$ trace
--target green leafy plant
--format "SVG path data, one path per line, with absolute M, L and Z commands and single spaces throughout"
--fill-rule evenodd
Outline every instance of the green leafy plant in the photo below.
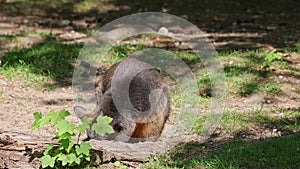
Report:
M 270 52 L 265 53 L 267 54 L 265 58 L 266 61 L 271 62 L 278 60 L 281 61 L 282 59 L 282 57 L 280 57 L 284 54 L 280 52 L 276 52 L 276 50 L 273 50 Z
M 35 120 L 32 126 L 32 130 L 39 128 L 46 125 L 50 125 L 56 129 L 56 134 L 54 138 L 58 140 L 58 145 L 50 144 L 48 148 L 44 151 L 43 155 L 40 159 L 43 168 L 49 167 L 52 168 L 67 168 L 87 166 L 92 164 L 91 159 L 91 152 L 92 146 L 88 142 L 84 141 L 79 144 L 80 135 L 85 133 L 92 119 L 90 118 L 82 118 L 82 124 L 77 126 L 74 124 L 72 124 L 64 118 L 70 115 L 69 111 L 64 110 L 60 110 L 62 111 L 51 112 L 43 116 L 41 112 L 35 112 L 33 115 Z M 103 136 L 106 133 L 112 133 L 114 132 L 112 128 L 109 124 L 113 119 L 105 116 L 99 116 L 94 124 L 91 128 L 98 134 Z
M 265 52 L 266 57 L 265 57 L 263 66 L 265 67 L 263 68 L 268 70 L 271 68 L 269 68 L 273 62 L 278 61 L 283 61 L 282 57 L 283 53 L 279 52 L 276 52 L 276 50 L 274 50 L 270 52 Z

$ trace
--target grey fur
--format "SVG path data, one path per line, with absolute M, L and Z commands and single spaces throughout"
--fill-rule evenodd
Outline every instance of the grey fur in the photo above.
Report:
M 97 108 L 92 112 L 88 112 L 78 106 L 74 107 L 74 111 L 79 118 L 83 118 L 85 116 L 91 117 L 95 119 L 100 115 L 108 116 L 113 118 L 111 124 L 115 132 L 114 134 L 107 134 L 104 136 L 99 136 L 89 128 L 87 132 L 89 138 L 94 139 L 107 139 L 126 142 L 152 141 L 156 141 L 159 137 L 169 116 L 171 103 L 169 87 L 163 81 L 162 77 L 157 69 L 150 65 L 133 58 L 129 58 L 114 65 L 109 69 L 105 73 L 96 84 L 96 92 Z M 129 95 L 130 101 L 134 108 L 134 110 L 128 110 L 131 118 L 124 116 L 123 112 L 119 113 L 117 109 L 112 96 L 112 79 L 120 65 L 127 70 L 133 69 L 138 66 L 145 69 L 134 76 L 134 77 L 130 83 L 129 90 Z M 122 87 L 123 83 L 125 84 L 128 76 L 125 71 L 117 75 L 121 79 L 118 80 L 116 85 Z M 114 98 L 118 97 L 118 93 L 114 93 Z

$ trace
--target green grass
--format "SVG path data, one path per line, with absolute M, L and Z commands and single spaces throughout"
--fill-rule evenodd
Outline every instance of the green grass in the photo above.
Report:
M 172 91 L 171 93 L 172 103 L 175 107 L 180 108 L 182 105 L 182 100 L 181 102 L 182 97 L 180 92 L 178 91 Z
M 290 168 L 297 168 L 300 164 L 300 155 L 299 157 L 300 149 L 300 134 L 298 133 L 293 135 L 283 137 L 260 140 L 255 140 L 247 141 L 240 139 L 235 139 L 222 143 L 213 143 L 213 145 L 208 144 L 208 145 L 193 143 L 184 144 L 178 147 L 167 155 L 159 158 L 152 159 L 149 163 L 145 164 L 145 168 L 186 168 L 196 168 L 194 167 L 209 169 L 225 169 L 254 168 L 258 169 L 271 168 L 283 169 Z
M 284 49 L 286 53 L 287 52 L 295 52 L 300 53 L 300 40 L 299 40 L 295 43 L 294 44 L 294 45 L 290 47 L 288 47 Z
M 226 133 L 236 134 L 238 132 L 247 128 L 247 118 L 246 118 L 249 113 L 250 115 L 250 112 L 244 112 L 246 113 L 240 112 L 229 110 L 227 110 L 223 112 L 222 118 L 220 124 L 221 127 L 223 132 Z
M 29 49 L 20 49 L 14 50 L 6 54 L 3 59 L 0 71 L 8 77 L 12 77 L 19 75 L 28 82 L 41 84 L 48 79 L 54 79 L 58 81 L 63 78 L 70 78 L 72 73 L 73 66 L 72 65 L 82 46 L 78 45 L 48 44 L 44 44 L 35 46 Z M 271 68 L 286 65 L 285 62 L 279 59 L 280 53 L 270 52 L 248 51 L 243 52 L 237 51 L 220 53 L 220 58 L 222 62 L 231 62 L 231 64 L 225 64 L 224 69 L 226 74 L 227 90 L 229 95 L 246 96 L 259 92 L 270 94 L 284 94 L 277 82 L 271 82 L 266 79 L 272 73 Z M 145 49 L 145 47 L 140 45 L 133 46 L 131 45 L 118 45 L 113 47 L 107 56 L 103 60 L 104 63 L 108 63 L 111 65 L 124 59 L 130 54 L 140 50 Z M 199 89 L 209 89 L 211 86 L 209 75 L 206 71 L 205 67 L 199 68 L 203 70 L 197 77 Z M 175 54 L 187 63 L 192 64 L 200 62 L 199 57 L 193 53 L 181 51 L 176 51 Z M 51 40 L 54 36 L 42 34 L 38 34 Z M 31 32 L 27 32 L 28 35 Z
M 281 87 L 280 83 L 274 82 L 267 82 L 269 81 L 266 82 L 263 84 L 261 89 L 260 90 L 264 93 L 265 93 L 269 95 L 283 95 L 284 93 L 284 92 L 281 88 Z
M 136 46 L 130 45 L 115 45 L 117 46 L 113 46 L 108 55 L 104 58 L 103 62 L 113 64 L 122 60 L 129 56 L 128 55 L 140 50 L 146 49 L 146 47 L 142 45 L 134 45 Z M 200 59 L 196 54 L 188 52 L 182 51 L 175 51 L 174 54 L 180 58 L 188 64 L 195 63 L 200 61 Z
M 270 52 L 250 51 L 243 52 L 236 51 L 229 53 L 221 53 L 220 56 L 221 60 L 226 63 L 224 69 L 226 76 L 228 86 L 228 94 L 232 95 L 243 96 L 247 96 L 256 93 L 260 92 L 268 94 L 284 94 L 284 92 L 280 89 L 280 85 L 275 82 L 271 82 L 267 79 L 272 75 L 272 69 L 279 67 L 283 69 L 286 68 L 286 62 L 281 59 L 280 60 L 282 53 L 277 53 L 274 51 Z
M 265 93 L 271 95 L 277 95 L 284 94 L 280 87 L 279 83 L 268 80 L 268 77 L 272 75 L 272 68 L 276 67 L 286 68 L 286 62 L 277 58 L 281 55 L 278 53 L 270 52 L 248 51 L 243 52 L 239 51 L 234 51 L 232 52 L 225 52 L 219 54 L 221 62 L 226 63 L 224 66 L 224 71 L 226 76 L 227 90 L 227 95 L 240 96 L 247 96 L 256 93 L 260 92 Z M 209 74 L 201 72 L 198 76 L 198 83 L 200 90 L 204 88 L 209 88 L 211 85 Z M 266 55 L 268 56 L 266 60 Z
M 292 133 L 300 131 L 300 111 L 299 109 L 295 109 L 289 110 L 284 109 L 279 111 L 280 114 L 281 112 L 281 116 L 273 116 L 267 113 L 260 113 L 254 116 L 250 116 L 248 122 L 248 123 L 255 124 L 261 126 L 271 126 L 287 133 Z
M 73 66 L 75 62 L 82 45 L 75 45 L 53 44 L 42 44 L 44 45 L 39 45 L 26 49 L 16 49 L 9 52 L 2 58 L 2 64 L 0 68 L 0 72 L 8 78 L 19 78 L 24 79 L 27 85 L 41 85 L 50 80 L 54 80 L 56 84 L 63 85 L 70 84 L 70 79 L 73 73 Z
M 201 61 L 200 57 L 194 53 L 183 51 L 177 51 L 175 52 L 176 56 L 177 56 L 182 59 L 185 63 L 189 64 L 196 63 Z
M 251 127 L 258 126 L 271 126 L 276 128 L 287 133 L 292 133 L 300 131 L 300 110 L 295 109 L 295 110 L 281 110 L 282 116 L 275 116 L 277 112 L 271 111 L 264 111 L 260 109 L 253 109 L 255 110 L 245 111 L 244 112 L 231 110 L 225 110 L 222 115 L 222 118 L 220 122 L 219 127 L 222 133 L 226 133 L 231 135 L 235 135 L 242 131 L 248 131 Z M 202 115 L 204 116 L 198 118 L 195 123 L 193 130 L 196 133 L 201 134 L 203 125 L 206 119 L 206 115 Z
M 137 51 L 144 49 L 146 47 L 144 47 L 140 45 L 135 46 L 129 45 L 115 45 L 117 46 L 113 46 L 108 53 L 103 59 L 102 61 L 105 63 L 110 63 L 108 64 L 112 65 L 118 62 L 123 60 L 129 56 L 127 55 L 129 55 Z
M 247 130 L 250 127 L 249 120 L 250 117 L 254 119 L 260 117 L 261 111 L 259 110 L 255 110 L 251 111 L 241 112 L 230 110 L 225 110 L 222 115 L 222 118 L 220 122 L 219 127 L 221 129 L 222 133 L 226 133 L 229 134 L 234 135 L 241 131 Z M 202 115 L 202 117 L 199 117 L 196 121 L 193 130 L 195 133 L 200 134 L 203 130 L 203 124 L 204 124 L 207 117 L 206 115 Z
M 222 133 L 227 133 L 231 135 L 235 135 L 242 131 L 248 132 L 250 126 L 264 126 L 271 130 L 275 128 L 287 134 L 291 134 L 292 135 L 282 137 L 259 140 L 249 140 L 247 141 L 240 138 L 236 138 L 228 141 L 223 141 L 212 144 L 218 144 L 212 147 L 210 143 L 201 144 L 189 143 L 176 148 L 165 156 L 156 159 L 146 164 L 146 168 L 174 168 L 211 168 L 215 169 L 224 168 L 224 169 L 231 168 L 235 169 L 244 168 L 280 168 L 297 168 L 300 164 L 300 133 L 300 109 L 283 109 L 279 111 L 268 111 L 256 110 L 241 112 L 230 110 L 226 110 L 223 115 L 222 119 L 220 123 L 220 128 Z M 279 112 L 281 116 L 274 116 L 274 114 L 278 114 Z
M 300 41 L 298 41 L 295 45 L 295 50 L 296 52 L 300 52 Z
M 0 35 L 0 45 L 3 45 L 11 42 L 16 40 L 18 36 L 19 35 Z

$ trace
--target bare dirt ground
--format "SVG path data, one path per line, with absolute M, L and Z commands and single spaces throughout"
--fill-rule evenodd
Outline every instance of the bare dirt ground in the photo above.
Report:
M 283 48 L 294 47 L 300 36 L 300 15 L 299 0 L 288 0 L 283 2 L 273 3 L 262 2 L 259 6 L 254 2 L 245 3 L 237 2 L 215 2 L 203 1 L 202 4 L 195 2 L 183 2 L 177 1 L 173 3 L 159 4 L 153 4 L 147 1 L 143 4 L 137 1 L 129 2 L 125 1 L 113 3 L 104 2 L 98 6 L 104 5 L 105 8 L 94 7 L 92 12 L 72 13 L 69 9 L 71 5 L 75 6 L 78 4 L 67 4 L 70 6 L 60 6 L 50 5 L 49 9 L 43 10 L 38 4 L 21 2 L 7 1 L 0 1 L 0 56 L 4 56 L 7 51 L 16 47 L 21 48 L 29 48 L 33 45 L 45 43 L 46 39 L 38 34 L 32 35 L 23 34 L 24 32 L 47 33 L 51 33 L 55 36 L 55 40 L 60 43 L 77 43 L 84 42 L 89 33 L 82 31 L 88 29 L 92 30 L 96 28 L 98 24 L 102 25 L 120 16 L 140 11 L 160 11 L 172 13 L 187 19 L 195 24 L 201 29 L 206 32 L 218 51 L 253 49 L 276 49 L 281 52 Z M 0 134 L 4 132 L 11 132 L 22 133 L 36 136 L 39 139 L 53 136 L 51 131 L 47 130 L 37 130 L 31 133 L 31 125 L 34 119 L 32 114 L 38 111 L 44 113 L 57 110 L 66 109 L 72 112 L 73 101 L 72 86 L 68 85 L 62 87 L 58 87 L 50 91 L 43 91 L 34 86 L 25 86 L 23 81 L 16 78 L 9 79 L 0 74 Z M 285 95 L 279 96 L 274 96 L 270 97 L 260 93 L 251 95 L 247 97 L 227 97 L 227 108 L 242 111 L 258 107 L 262 101 L 266 103 L 264 108 L 277 110 L 286 109 L 300 110 L 300 77 L 299 72 L 294 75 L 288 74 L 284 72 L 275 72 L 270 78 L 281 83 Z M 297 70 L 300 70 L 300 54 L 293 56 L 293 60 L 290 64 Z M 263 128 L 258 128 L 253 130 L 254 134 L 257 134 L 257 138 L 265 136 L 267 131 Z M 79 123 L 76 117 L 72 114 L 69 119 L 71 122 Z M 18 40 L 11 40 L 11 37 L 16 37 Z M 31 8 L 24 8 L 28 4 Z M 200 9 L 195 9 L 198 5 Z M 99 14 L 94 15 L 95 12 Z
M 62 109 L 66 109 L 72 112 L 72 102 L 73 96 L 71 87 L 58 88 L 53 91 L 42 91 L 37 89 L 33 86 L 29 87 L 25 87 L 22 81 L 7 79 L 2 76 L 0 81 L 1 85 L 1 89 L 3 92 L 1 99 L 1 112 L 4 112 L 0 114 L 1 121 L 0 125 L 2 131 L 10 131 L 26 133 L 31 133 L 31 125 L 33 121 L 33 112 L 41 112 L 46 113 L 52 111 L 57 111 Z M 41 134 L 38 130 L 32 133 L 38 136 Z M 71 121 L 76 123 L 76 118 L 72 118 Z

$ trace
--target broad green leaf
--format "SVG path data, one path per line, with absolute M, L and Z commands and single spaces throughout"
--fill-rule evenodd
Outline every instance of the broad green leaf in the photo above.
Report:
M 68 164 L 68 160 L 67 155 L 63 154 L 61 154 L 58 158 L 58 160 L 62 162 L 62 166 L 66 166 L 64 165 Z
M 63 146 L 60 145 L 59 147 L 52 149 L 55 151 L 51 152 L 51 156 L 57 158 L 62 154 L 62 151 L 59 149 Z
M 48 117 L 44 116 L 41 120 L 40 118 L 39 127 L 41 127 L 45 125 L 50 124 L 51 119 Z
M 83 154 L 87 156 L 91 155 L 90 154 L 90 150 L 92 147 L 89 143 L 85 142 L 82 142 L 81 144 L 75 147 L 77 155 Z
M 98 122 L 98 119 L 104 119 L 107 123 L 108 124 L 112 122 L 113 118 L 106 116 L 98 116 L 97 120 Z M 103 117 L 101 118 L 98 117 Z
M 85 133 L 85 132 L 87 128 L 83 127 L 85 126 L 79 125 L 78 124 L 77 130 L 81 133 Z
M 70 141 L 73 135 L 74 137 L 74 134 L 66 133 L 63 134 L 59 136 L 56 136 L 55 139 L 63 140 L 64 139 L 70 139 Z
M 40 112 L 35 112 L 33 115 L 35 120 L 32 125 L 31 127 L 32 131 L 39 127 L 40 127 L 40 121 L 42 118 L 42 113 Z
M 77 157 L 76 156 L 75 163 L 79 165 L 80 165 L 81 161 L 81 159 Z M 88 161 L 89 161 L 89 160 L 88 159 Z
M 83 125 L 85 126 L 89 126 L 89 125 L 93 119 L 89 117 L 85 117 L 81 119 Z
M 68 166 L 72 166 L 74 163 L 79 164 L 80 164 L 80 159 L 75 156 L 77 155 L 73 154 L 69 154 L 65 155 L 66 154 L 61 154 L 58 159 L 60 161 L 61 161 L 63 166 L 66 166 L 68 163 Z
M 86 161 L 90 161 L 90 156 L 86 156 L 85 159 Z
M 66 133 L 68 133 L 72 135 L 74 134 L 74 131 L 75 125 L 70 123 L 66 120 L 62 120 L 58 122 L 55 126 L 57 128 L 58 128 L 57 136 L 60 136 Z
M 45 118 L 49 118 L 50 119 L 50 123 L 53 125 L 59 124 L 57 123 L 61 121 L 66 119 L 64 118 L 70 115 L 70 113 L 68 111 L 64 110 L 59 110 L 61 111 L 51 112 L 45 115 Z
M 40 112 L 35 112 L 33 115 L 35 120 L 40 120 L 42 117 L 42 113 Z
M 59 140 L 59 142 L 63 149 L 68 153 L 70 153 L 74 144 L 71 140 L 70 142 L 70 139 L 61 139 L 63 140 Z
M 48 147 L 44 152 L 43 154 L 46 155 L 50 155 L 50 154 L 53 149 L 54 146 L 51 142 Z
M 59 121 L 64 120 L 66 116 L 70 115 L 70 113 L 69 112 L 65 110 L 61 110 L 61 111 L 52 112 L 48 113 L 42 118 L 39 121 L 39 127 L 49 124 L 56 125 Z M 40 115 L 36 115 L 38 119 L 39 116 Z
M 55 163 L 56 158 L 49 156 L 51 155 L 46 155 L 42 157 L 41 156 L 40 160 L 42 164 L 42 168 L 45 168 L 49 166 L 49 167 L 53 168 Z
M 69 165 L 69 166 L 73 166 L 71 165 L 77 161 L 77 158 L 75 154 L 68 154 L 67 157 Z
M 85 133 L 86 129 L 90 128 L 89 127 L 90 122 L 91 124 L 92 118 L 83 117 L 85 118 L 82 119 L 82 124 L 77 127 L 77 130 L 81 133 Z
M 102 136 L 106 133 L 114 133 L 114 131 L 111 125 L 108 124 L 111 123 L 112 119 L 112 118 L 105 116 L 98 116 L 97 121 L 97 122 L 93 124 L 92 129 L 93 130 L 99 135 Z

